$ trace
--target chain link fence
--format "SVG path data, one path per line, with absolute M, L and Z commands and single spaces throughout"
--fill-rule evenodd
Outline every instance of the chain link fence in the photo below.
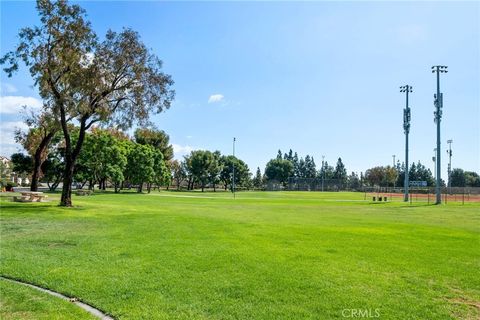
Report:
M 277 181 L 267 181 L 265 190 L 270 191 L 313 191 L 338 192 L 342 191 L 359 192 L 364 193 L 364 200 L 374 201 L 374 196 L 376 202 L 380 199 L 390 201 L 404 201 L 404 187 L 396 187 L 362 186 L 359 181 L 351 183 L 334 179 L 308 178 L 297 178 L 293 177 L 288 179 L 288 182 L 284 184 Z M 480 202 L 480 187 L 441 187 L 442 202 L 446 203 L 451 202 Z M 421 202 L 434 203 L 436 198 L 436 192 L 435 187 L 410 187 L 408 202 Z

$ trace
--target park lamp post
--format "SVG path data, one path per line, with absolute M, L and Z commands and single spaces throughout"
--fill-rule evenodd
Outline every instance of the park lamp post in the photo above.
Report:
M 235 145 L 236 139 L 234 136 L 233 141 L 233 156 L 234 158 L 232 164 L 232 189 L 234 200 L 235 198 L 235 166 L 234 168 L 235 160 Z
M 409 104 L 409 93 L 413 91 L 412 86 L 408 85 L 400 86 L 400 92 L 406 92 L 406 105 L 403 114 L 403 121 L 404 119 L 403 126 L 406 140 L 405 141 L 405 166 L 404 189 L 404 201 L 408 203 L 409 193 L 409 173 L 408 162 L 409 142 L 408 137 L 410 128 L 411 114 Z
M 434 103 L 435 107 L 434 116 L 434 120 L 437 126 L 437 139 L 436 162 L 436 204 L 441 204 L 441 153 L 440 130 L 440 124 L 442 115 L 443 101 L 443 93 L 440 92 L 440 73 L 448 73 L 447 66 L 439 66 L 431 66 L 432 73 L 436 73 L 437 79 L 437 92 L 434 96 Z

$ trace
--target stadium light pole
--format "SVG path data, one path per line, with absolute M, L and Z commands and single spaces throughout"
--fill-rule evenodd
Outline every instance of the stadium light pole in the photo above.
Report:
M 435 107 L 434 116 L 434 120 L 437 126 L 437 139 L 436 162 L 436 204 L 441 204 L 441 151 L 440 130 L 440 126 L 442 114 L 443 102 L 443 95 L 440 91 L 440 73 L 448 73 L 447 66 L 439 66 L 431 66 L 432 73 L 436 73 L 437 81 L 437 92 L 434 96 L 434 103 Z
M 452 171 L 451 164 L 452 152 L 451 145 L 453 142 L 452 138 L 446 141 L 449 145 L 449 150 L 447 150 L 447 154 L 449 155 L 448 174 L 448 187 L 450 190 L 451 186 L 451 169 Z
M 408 148 L 409 144 L 408 135 L 409 135 L 411 115 L 409 104 L 409 93 L 413 91 L 412 86 L 408 85 L 400 86 L 400 92 L 406 92 L 406 104 L 403 115 L 404 120 L 403 125 L 406 140 L 405 141 L 405 166 L 404 189 L 404 201 L 408 203 L 409 193 L 409 181 L 408 154 L 409 150 Z
M 434 153 L 434 157 L 433 155 L 432 160 L 434 163 L 434 177 L 436 181 L 436 152 L 437 148 L 435 148 L 433 149 Z
M 234 136 L 233 141 L 233 154 L 234 160 L 232 164 L 232 189 L 234 200 L 235 198 L 235 166 L 234 168 L 235 160 L 235 145 L 236 139 Z

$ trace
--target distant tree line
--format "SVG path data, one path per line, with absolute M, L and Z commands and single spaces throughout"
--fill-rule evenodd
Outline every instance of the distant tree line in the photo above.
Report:
M 141 193 L 145 185 L 149 193 L 152 187 L 156 188 L 170 184 L 171 175 L 169 165 L 173 157 L 173 149 L 169 142 L 169 137 L 164 131 L 153 129 L 137 129 L 132 139 L 119 130 L 94 128 L 89 132 L 85 132 L 83 147 L 78 157 L 74 172 L 74 181 L 78 188 L 82 188 L 86 185 L 92 190 L 96 184 L 101 189 L 105 190 L 108 185 L 113 187 L 116 193 L 127 187 L 135 186 Z M 35 144 L 30 144 L 26 138 L 32 135 L 33 129 L 26 133 L 17 133 L 17 140 L 22 142 L 28 154 L 16 153 L 11 156 L 14 171 L 21 173 L 32 173 L 32 186 L 37 186 L 39 180 L 47 183 L 50 190 L 54 191 L 62 181 L 65 168 L 65 144 L 58 133 L 52 139 L 38 170 L 33 155 L 36 150 Z M 71 128 L 73 143 L 78 137 L 78 128 Z
M 328 180 L 335 179 L 342 183 L 346 184 L 350 178 L 347 173 L 346 167 L 343 163 L 341 158 L 338 159 L 335 167 L 329 165 L 327 161 L 325 161 L 318 171 L 313 157 L 307 154 L 304 158 L 298 156 L 298 153 L 290 149 L 288 153 L 281 154 L 283 153 L 279 149 L 276 158 L 272 159 L 266 164 L 265 173 L 265 181 L 277 181 L 285 186 L 287 183 L 289 178 L 300 178 L 311 179 L 318 178 Z M 352 172 L 352 179 L 358 179 L 358 176 Z
M 203 192 L 206 187 L 212 187 L 215 192 L 218 186 L 225 190 L 231 190 L 234 182 L 237 188 L 250 188 L 254 186 L 261 187 L 261 182 L 258 182 L 259 168 L 257 172 L 256 180 L 251 178 L 251 174 L 246 163 L 240 159 L 231 155 L 222 155 L 219 151 L 197 150 L 193 151 L 181 161 L 173 159 L 173 148 L 169 141 L 169 136 L 162 130 L 143 128 L 137 129 L 131 139 L 121 130 L 94 128 L 85 134 L 82 150 L 79 154 L 74 173 L 74 182 L 78 188 L 87 187 L 92 190 L 95 186 L 104 190 L 108 187 L 114 188 L 115 192 L 119 192 L 123 189 L 135 187 L 141 193 L 145 187 L 149 193 L 152 188 L 169 187 L 174 183 L 178 189 L 184 187 L 189 190 L 201 188 Z M 38 143 L 32 143 L 32 137 L 39 131 L 35 127 L 26 132 L 17 132 L 17 139 L 26 150 L 28 154 L 18 153 L 11 155 L 12 167 L 17 173 L 32 177 L 32 186 L 38 187 L 37 179 L 48 184 L 49 189 L 54 191 L 62 181 L 65 168 L 65 144 L 61 135 L 57 132 L 50 141 L 47 149 L 43 150 L 39 169 L 34 158 L 38 148 Z M 71 128 L 73 143 L 78 137 L 78 128 Z
M 451 187 L 480 187 L 480 176 L 478 173 L 470 171 L 463 171 L 465 170 L 458 168 L 456 168 L 452 170 L 450 178 L 451 180 Z
M 264 187 L 266 183 L 271 181 L 277 182 L 286 187 L 289 181 L 301 181 L 301 179 L 322 179 L 342 189 L 350 189 L 355 190 L 365 187 L 371 187 L 375 186 L 384 187 L 404 187 L 405 173 L 405 164 L 398 161 L 395 166 L 376 166 L 359 173 L 352 172 L 348 175 L 347 170 L 341 158 L 338 158 L 335 167 L 329 165 L 327 161 L 317 170 L 314 158 L 308 154 L 304 158 L 298 156 L 298 154 L 290 149 L 288 153 L 283 153 L 280 149 L 275 157 L 266 164 L 265 173 L 262 177 L 259 168 L 254 178 L 254 185 Z M 452 187 L 480 187 L 480 178 L 477 173 L 460 169 L 453 169 L 450 178 Z M 425 181 L 428 187 L 433 187 L 436 183 L 432 171 L 419 161 L 410 164 L 409 171 L 409 181 Z M 446 186 L 445 181 L 441 180 L 442 185 Z

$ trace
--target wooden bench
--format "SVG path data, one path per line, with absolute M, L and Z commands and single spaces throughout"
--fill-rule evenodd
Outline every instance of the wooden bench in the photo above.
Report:
M 16 196 L 12 199 L 16 202 L 44 202 L 45 200 L 48 196 L 44 194 L 42 193 L 44 192 L 20 192 L 21 196 L 22 197 L 16 197 Z
M 75 193 L 78 196 L 87 196 L 92 194 L 92 190 L 88 190 L 78 189 L 80 190 L 76 190 Z

